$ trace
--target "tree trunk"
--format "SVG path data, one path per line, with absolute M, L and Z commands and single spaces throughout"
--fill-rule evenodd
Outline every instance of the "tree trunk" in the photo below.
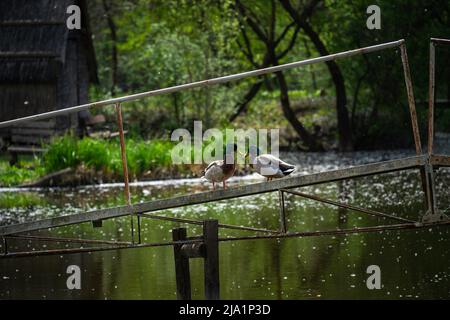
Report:
M 238 103 L 235 108 L 236 111 L 230 116 L 229 121 L 232 122 L 242 113 L 246 111 L 248 105 L 258 93 L 263 83 L 263 80 L 258 80 L 257 82 L 252 85 L 250 89 L 246 94 L 243 99 L 243 100 Z
M 279 85 L 280 95 L 280 101 L 283 113 L 285 117 L 292 126 L 299 136 L 304 142 L 308 148 L 312 151 L 323 151 L 323 147 L 319 144 L 316 141 L 309 133 L 303 125 L 297 118 L 295 113 L 292 109 L 290 104 L 289 93 L 287 83 L 284 74 L 281 72 L 276 72 L 276 77 Z M 274 48 L 269 48 L 268 46 L 268 50 L 272 52 L 272 62 L 273 66 L 278 65 L 279 61 L 275 56 Z
M 112 20 L 111 12 L 110 8 L 107 2 L 107 0 L 103 0 L 103 6 L 104 10 L 110 32 L 112 44 L 111 53 L 111 60 L 112 58 L 111 66 L 112 74 L 111 95 L 114 95 L 118 80 L 118 69 L 117 46 L 117 39 L 116 26 L 113 19 Z
M 272 7 L 270 24 L 268 32 L 263 31 L 261 24 L 254 14 L 238 0 L 236 0 L 236 7 L 240 14 L 245 17 L 247 23 L 257 36 L 264 44 L 266 48 L 263 66 L 267 63 L 269 65 L 275 66 L 279 64 L 279 60 L 287 51 L 291 50 L 296 38 L 297 32 L 295 32 L 293 37 L 291 40 L 291 45 L 287 47 L 283 53 L 277 55 L 276 50 L 278 45 L 286 34 L 290 26 L 287 26 L 281 34 L 280 38 L 275 39 L 276 9 L 276 4 L 274 0 L 271 1 L 271 7 Z M 284 76 L 282 72 L 277 72 L 276 76 L 280 92 L 280 101 L 283 113 L 285 117 L 299 136 L 310 150 L 323 150 L 323 148 L 320 144 L 316 143 L 316 139 L 311 135 L 308 132 L 303 125 L 297 118 L 295 113 L 290 106 L 288 87 Z
M 339 67 L 335 61 L 331 60 L 326 62 L 329 71 L 335 86 L 336 94 L 336 107 L 338 124 L 339 142 L 339 147 L 340 151 L 352 151 L 353 149 L 352 133 L 349 118 L 347 106 L 347 99 L 344 79 Z M 302 27 L 305 32 L 311 40 L 321 56 L 329 55 L 329 53 L 318 35 L 308 23 L 304 23 Z
M 288 93 L 288 89 L 286 81 L 284 76 L 282 72 L 277 72 L 276 77 L 279 85 L 280 95 L 280 101 L 283 113 L 285 117 L 292 126 L 297 133 L 307 146 L 310 151 L 323 151 L 323 147 L 317 143 L 305 128 L 301 122 L 297 118 L 295 114 L 290 105 L 290 101 Z
M 347 107 L 347 100 L 344 79 L 339 67 L 335 61 L 327 61 L 326 63 L 334 84 L 336 92 L 336 105 L 338 125 L 339 141 L 339 149 L 342 151 L 353 151 L 353 143 L 352 134 Z M 282 5 L 299 27 L 303 29 L 314 45 L 321 56 L 330 55 L 327 49 L 317 33 L 313 29 L 306 20 L 304 16 L 298 13 L 291 4 L 289 0 L 279 0 Z M 313 10 L 320 1 L 312 1 L 308 7 L 307 13 L 311 15 Z

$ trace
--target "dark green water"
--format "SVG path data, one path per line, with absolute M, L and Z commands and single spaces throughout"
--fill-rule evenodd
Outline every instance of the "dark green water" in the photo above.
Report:
M 329 236 L 275 240 L 258 240 L 220 243 L 220 268 L 221 296 L 225 299 L 313 299 L 352 298 L 372 299 L 376 298 L 397 299 L 407 298 L 432 299 L 450 299 L 450 236 L 448 227 L 403 231 L 388 231 L 345 236 Z M 176 299 L 173 247 L 162 247 L 110 251 L 104 252 L 8 259 L 0 259 L 0 299 L 28 298 L 47 299 Z M 0 193 L 0 213 L 2 225 L 123 204 L 122 188 L 115 186 L 103 186 L 66 189 L 17 191 L 4 189 Z M 344 185 L 350 203 L 417 220 L 424 210 L 417 171 L 411 171 L 357 179 Z M 273 193 L 159 212 L 163 215 L 199 219 L 216 218 L 222 223 L 278 229 L 278 195 Z M 398 223 L 349 211 L 346 222 L 339 222 L 338 209 L 294 196 L 287 196 L 288 231 L 324 230 Z M 89 223 L 60 228 L 34 234 L 95 239 L 130 240 L 130 226 L 128 217 L 103 222 L 103 228 L 94 228 Z M 209 187 L 195 182 L 171 181 L 132 186 L 133 202 L 145 201 L 205 190 Z M 143 242 L 171 241 L 171 230 L 181 224 L 144 219 L 142 226 Z M 440 168 L 437 180 L 439 207 L 444 210 L 450 207 L 450 172 Z M 193 298 L 203 299 L 203 265 L 199 258 L 191 261 Z M 77 245 L 56 244 L 32 241 L 21 242 L 10 240 L 10 250 L 34 250 L 73 247 Z M 302 189 L 301 191 L 334 199 L 339 197 L 338 183 L 331 183 Z M 81 290 L 69 290 L 66 286 L 66 267 L 74 264 L 81 267 Z M 370 291 L 366 285 L 368 265 L 380 266 L 382 289 Z M 247 231 L 221 230 L 220 235 L 253 235 Z M 201 231 L 199 227 L 187 225 L 189 235 L 199 235 Z M 230 186 L 256 182 L 248 179 L 237 179 Z

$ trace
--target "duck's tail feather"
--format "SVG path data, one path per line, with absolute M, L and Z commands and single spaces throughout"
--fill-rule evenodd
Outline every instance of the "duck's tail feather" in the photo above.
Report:
M 282 168 L 282 171 L 283 175 L 287 176 L 288 175 L 295 171 L 295 167 L 293 168 L 285 169 L 283 170 Z

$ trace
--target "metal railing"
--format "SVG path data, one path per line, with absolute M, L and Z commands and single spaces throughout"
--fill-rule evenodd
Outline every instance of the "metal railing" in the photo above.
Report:
M 127 215 L 131 216 L 132 243 L 115 243 L 99 240 L 91 240 L 91 243 L 114 244 L 111 248 L 93 248 L 63 249 L 65 253 L 92 251 L 99 251 L 135 247 L 143 247 L 180 244 L 174 242 L 147 244 L 140 244 L 140 218 L 145 217 L 182 223 L 201 224 L 202 222 L 194 220 L 160 216 L 146 214 L 149 212 L 195 204 L 246 196 L 260 193 L 280 191 L 280 231 L 241 226 L 218 224 L 222 228 L 236 229 L 274 234 L 243 237 L 222 238 L 218 241 L 247 240 L 269 238 L 278 238 L 361 232 L 368 232 L 376 230 L 422 227 L 431 223 L 450 223 L 447 221 L 439 221 L 434 218 L 424 224 L 395 216 L 319 198 L 314 196 L 288 190 L 290 188 L 365 176 L 401 170 L 419 168 L 428 207 L 428 213 L 435 215 L 435 210 L 433 166 L 450 166 L 449 156 L 432 155 L 434 108 L 434 71 L 435 67 L 434 48 L 435 44 L 450 43 L 450 40 L 440 39 L 432 39 L 430 47 L 430 72 L 429 131 L 428 155 L 423 155 L 416 112 L 412 81 L 410 74 L 407 52 L 404 40 L 400 40 L 291 63 L 185 84 L 111 99 L 110 99 L 1 122 L 0 128 L 19 124 L 24 122 L 43 119 L 81 111 L 90 108 L 111 105 L 115 105 L 118 123 L 125 187 L 126 206 L 106 209 L 9 226 L 0 227 L 0 234 L 4 240 L 6 253 L 7 249 L 6 239 L 17 237 L 17 233 L 26 232 L 90 221 L 114 218 Z M 239 187 L 228 190 L 221 190 L 177 197 L 133 205 L 130 198 L 129 181 L 126 159 L 126 148 L 123 127 L 121 103 L 158 95 L 168 94 L 184 90 L 208 86 L 271 73 L 312 64 L 378 51 L 399 46 L 404 75 L 413 134 L 417 157 L 395 160 L 298 177 L 287 178 L 282 180 Z M 400 220 L 404 224 L 396 225 L 309 232 L 288 232 L 284 217 L 284 191 L 307 198 L 385 218 Z M 133 218 L 135 214 L 138 219 L 139 244 L 134 244 L 134 233 Z M 34 255 L 30 253 L 7 253 L 4 257 Z M 51 254 L 62 251 L 47 250 L 41 254 Z M 76 243 L 77 239 L 61 240 Z

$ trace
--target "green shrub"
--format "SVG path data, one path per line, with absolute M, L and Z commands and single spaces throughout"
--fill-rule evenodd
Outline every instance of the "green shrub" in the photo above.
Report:
M 77 148 L 77 163 L 84 163 L 86 166 L 96 168 L 94 169 L 99 170 L 107 167 L 110 160 L 110 156 L 111 150 L 108 142 L 103 141 L 89 138 L 85 138 L 78 141 Z
M 89 138 L 78 139 L 71 135 L 68 135 L 54 139 L 47 147 L 48 151 L 44 155 L 43 162 L 46 172 L 51 172 L 69 167 L 75 167 L 82 164 L 89 168 L 101 170 L 110 175 L 122 177 L 122 167 L 120 145 L 118 139 L 114 139 L 109 141 Z M 148 170 L 152 170 L 158 167 L 169 167 L 171 164 L 171 158 L 170 151 L 173 146 L 172 142 L 156 140 L 149 141 L 126 139 L 127 161 L 129 172 L 132 176 L 138 177 Z
M 43 162 L 46 172 L 52 172 L 63 169 L 69 167 L 75 167 L 79 164 L 78 151 L 78 142 L 76 138 L 71 135 L 67 135 L 59 137 L 52 140 L 50 144 L 46 146 L 47 150 L 43 157 Z
M 44 168 L 40 167 L 38 159 L 35 159 L 30 162 L 26 163 L 22 161 L 18 164 L 20 166 L 10 166 L 8 162 L 0 162 L 0 186 L 12 186 L 22 184 L 26 182 L 34 180 L 38 178 L 44 174 Z

